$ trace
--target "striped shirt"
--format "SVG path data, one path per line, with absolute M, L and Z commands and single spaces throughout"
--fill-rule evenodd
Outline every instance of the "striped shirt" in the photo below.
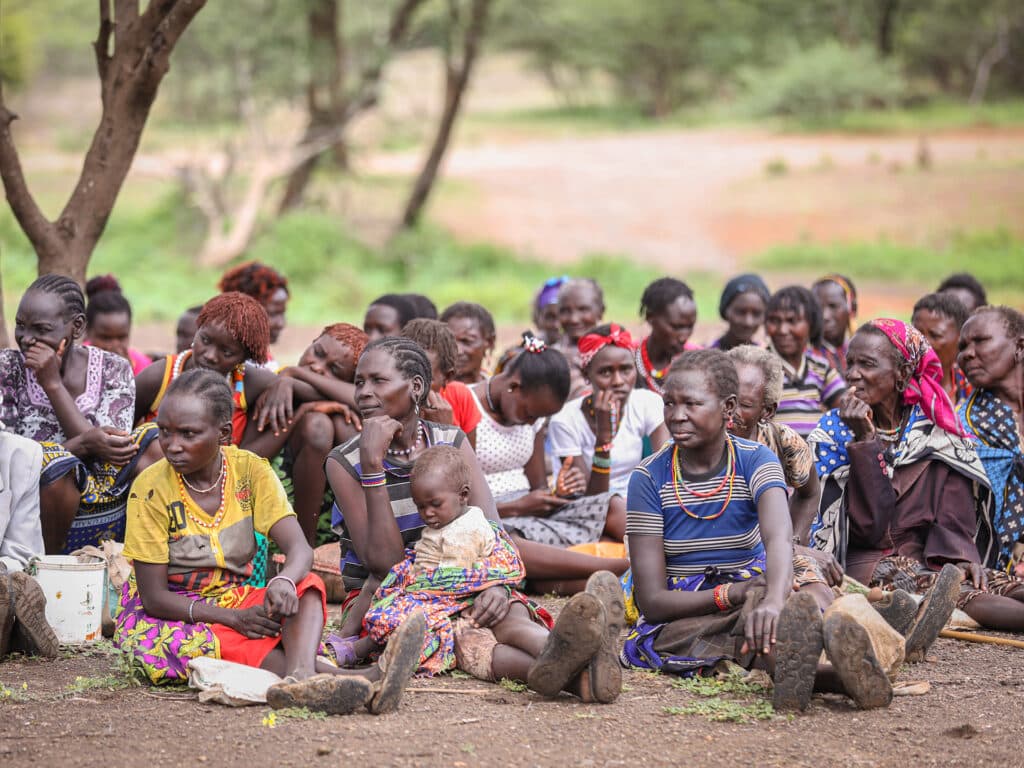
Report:
M 784 376 L 783 388 L 774 421 L 788 426 L 805 439 L 814 429 L 820 418 L 828 409 L 827 403 L 846 389 L 846 383 L 837 371 L 825 360 L 809 350 L 805 355 L 799 370 L 795 370 L 786 362 L 782 361 Z
M 409 548 L 418 541 L 425 526 L 412 499 L 410 477 L 414 462 L 407 462 L 398 457 L 388 456 L 385 460 L 386 485 L 393 513 L 402 536 L 404 547 Z M 341 499 L 335 493 L 336 501 L 332 508 L 332 529 L 340 536 L 341 552 L 341 571 L 345 589 L 349 591 L 361 588 L 364 582 L 370 575 L 353 547 L 351 536 L 345 524 Z M 360 434 L 331 451 L 327 460 L 334 460 L 358 482 L 361 474 L 360 453 Z M 422 421 L 427 431 L 427 446 L 440 445 L 449 445 L 459 448 L 465 439 L 465 434 L 457 427 Z
M 711 472 L 700 476 L 683 473 L 684 483 L 677 487 L 673 474 L 673 444 L 669 443 L 642 463 L 631 475 L 627 501 L 627 535 L 632 536 L 659 536 L 663 539 L 667 577 L 679 577 L 702 573 L 710 566 L 725 572 L 735 572 L 765 555 L 760 533 L 757 503 L 764 491 L 770 488 L 786 489 L 782 468 L 776 456 L 766 446 L 729 435 L 736 455 L 736 474 L 728 507 L 722 515 L 713 519 L 698 519 L 686 513 L 679 501 L 694 515 L 705 518 L 718 512 L 729 495 L 730 483 L 722 484 L 727 464 L 727 457 Z M 721 483 L 721 488 L 711 496 L 695 496 L 693 492 L 704 494 L 714 491 Z

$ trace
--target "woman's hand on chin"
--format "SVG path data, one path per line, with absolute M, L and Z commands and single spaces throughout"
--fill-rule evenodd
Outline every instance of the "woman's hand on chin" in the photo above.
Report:
M 403 425 L 398 421 L 387 415 L 376 415 L 363 420 L 360 442 L 360 461 L 362 466 L 376 468 L 382 466 L 388 449 L 392 442 L 403 431 Z
M 855 442 L 863 442 L 873 439 L 875 435 L 872 410 L 869 405 L 855 396 L 856 387 L 851 387 L 840 397 L 839 410 L 839 416 L 853 433 Z

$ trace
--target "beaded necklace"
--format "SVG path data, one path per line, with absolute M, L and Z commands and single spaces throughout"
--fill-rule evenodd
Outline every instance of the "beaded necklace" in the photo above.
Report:
M 408 458 L 415 449 L 422 443 L 425 430 L 421 422 L 417 422 L 416 439 L 407 449 L 394 449 L 390 448 L 386 449 L 386 453 L 393 456 L 402 456 Z
M 727 482 L 729 487 L 727 495 L 719 511 L 713 514 L 702 516 L 690 511 L 683 502 L 681 488 L 686 487 L 682 475 L 682 462 L 678 445 L 674 446 L 672 459 L 673 467 L 673 489 L 678 505 L 689 517 L 699 520 L 713 520 L 721 516 L 726 510 L 731 502 L 733 494 L 736 475 L 735 449 L 732 440 L 727 437 L 727 465 L 721 481 L 717 487 L 711 491 L 702 493 L 690 488 L 685 488 L 690 494 L 700 499 L 713 497 L 723 489 Z
M 660 395 L 663 395 L 663 388 L 661 384 L 671 364 L 659 369 L 654 368 L 649 358 L 647 351 L 647 345 L 650 337 L 646 337 L 637 347 L 634 354 L 637 368 L 640 373 L 643 377 L 649 389 Z
M 227 486 L 226 476 L 227 472 L 227 460 L 222 450 L 221 455 L 222 461 L 221 472 L 218 483 L 222 483 L 221 488 L 221 496 L 219 506 L 211 521 L 202 519 L 193 513 L 191 507 L 198 505 L 186 490 L 183 474 L 176 473 L 180 497 L 186 511 L 187 516 L 199 527 L 208 530 L 214 530 L 218 529 L 226 511 L 225 503 Z M 216 486 L 211 486 L 210 491 Z

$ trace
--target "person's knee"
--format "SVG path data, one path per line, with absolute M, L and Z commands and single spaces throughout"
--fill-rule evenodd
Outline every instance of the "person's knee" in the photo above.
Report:
M 295 433 L 304 444 L 318 450 L 328 451 L 333 447 L 334 433 L 334 425 L 329 415 L 322 413 L 311 411 L 302 416 L 296 428 Z
M 77 511 L 82 496 L 75 480 L 73 472 L 68 473 L 54 481 L 40 488 L 40 507 L 42 516 L 55 515 L 65 517 L 69 514 L 74 515 Z

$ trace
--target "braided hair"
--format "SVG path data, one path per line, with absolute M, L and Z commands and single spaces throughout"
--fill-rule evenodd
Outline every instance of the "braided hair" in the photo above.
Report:
M 396 367 L 403 378 L 410 381 L 417 376 L 421 378 L 423 386 L 418 405 L 425 405 L 430 391 L 432 379 L 431 365 L 429 359 L 421 346 L 414 341 L 404 337 L 384 337 L 368 343 L 363 351 L 363 355 L 376 350 L 386 352 L 394 361 Z
M 252 261 L 237 266 L 224 273 L 218 285 L 219 290 L 225 293 L 235 291 L 251 296 L 261 304 L 266 304 L 277 290 L 281 289 L 290 294 L 287 279 L 278 271 L 259 262 Z
M 64 312 L 62 316 L 65 321 L 69 321 L 80 315 L 85 315 L 85 300 L 84 295 L 77 282 L 66 276 L 57 274 L 47 274 L 39 277 L 27 288 L 26 293 L 34 291 L 51 294 L 59 298 L 64 306 Z
M 325 327 L 320 335 L 326 335 L 332 338 L 351 349 L 354 359 L 358 360 L 368 342 L 367 334 L 361 329 L 353 325 L 346 323 L 337 323 Z
M 664 387 L 668 390 L 671 380 L 684 372 L 696 371 L 705 376 L 720 399 L 737 395 L 739 390 L 738 375 L 734 364 L 728 354 L 718 349 L 704 349 L 685 352 L 673 362 L 665 378 Z
M 427 352 L 434 352 L 437 357 L 439 370 L 447 374 L 455 371 L 458 353 L 457 345 L 454 334 L 446 323 L 425 318 L 419 318 L 409 322 L 402 330 L 402 336 L 416 342 Z
M 162 402 L 173 396 L 179 395 L 196 397 L 205 401 L 209 411 L 218 426 L 230 422 L 233 414 L 232 392 L 223 375 L 207 369 L 195 368 L 184 372 L 169 384 Z
M 197 319 L 197 329 L 209 323 L 221 324 L 242 347 L 247 358 L 261 364 L 267 362 L 270 339 L 269 321 L 265 310 L 254 298 L 239 292 L 226 292 L 212 298 L 204 306 Z

